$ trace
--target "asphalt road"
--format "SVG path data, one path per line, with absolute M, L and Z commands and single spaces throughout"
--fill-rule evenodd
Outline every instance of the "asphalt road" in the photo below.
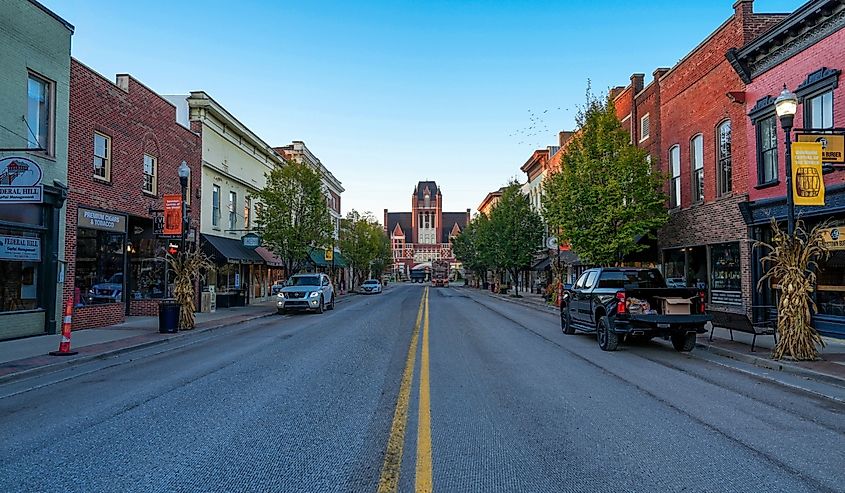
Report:
M 178 347 L 155 347 L 0 386 L 0 491 L 373 491 L 382 490 L 490 491 L 714 491 L 845 491 L 845 405 L 681 353 L 657 343 L 623 347 L 616 353 L 602 353 L 591 336 L 563 336 L 553 316 L 495 299 L 466 288 L 428 289 L 415 285 L 399 285 L 382 295 L 353 297 L 323 315 L 277 316 L 190 338 Z

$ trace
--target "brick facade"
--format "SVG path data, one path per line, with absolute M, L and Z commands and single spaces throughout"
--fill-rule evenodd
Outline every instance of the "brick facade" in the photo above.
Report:
M 177 169 L 184 160 L 191 169 L 189 200 L 198 202 L 200 191 L 201 144 L 198 134 L 176 123 L 175 107 L 129 75 L 118 75 L 114 84 L 78 61 L 71 62 L 69 148 L 66 253 L 67 264 L 63 300 L 78 299 L 81 293 L 75 293 L 77 238 L 77 214 L 79 207 L 127 215 L 128 248 L 137 229 L 152 229 L 153 210 L 163 209 L 162 198 L 164 194 L 179 194 L 181 190 Z M 74 317 L 74 329 L 109 325 L 123 321 L 129 294 L 124 284 L 124 302 L 99 305 L 77 306 Z M 111 175 L 108 181 L 94 178 L 94 132 L 109 136 L 111 144 Z M 142 192 L 144 153 L 157 158 L 157 190 L 155 195 Z M 129 315 L 151 315 L 156 313 L 158 301 L 132 299 Z M 199 224 L 200 207 L 190 209 L 192 228 Z M 143 225 L 130 228 L 134 220 Z M 151 230 L 141 233 L 150 237 Z

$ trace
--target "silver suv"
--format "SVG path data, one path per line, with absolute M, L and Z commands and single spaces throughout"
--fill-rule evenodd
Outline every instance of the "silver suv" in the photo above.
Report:
M 290 277 L 277 296 L 277 310 L 280 315 L 292 310 L 310 310 L 321 314 L 326 309 L 334 309 L 335 301 L 335 294 L 329 278 L 326 274 L 298 274 Z

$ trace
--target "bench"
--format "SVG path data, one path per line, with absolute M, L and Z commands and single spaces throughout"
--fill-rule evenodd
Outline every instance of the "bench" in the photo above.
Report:
M 712 323 L 714 327 L 721 327 L 729 330 L 731 341 L 733 341 L 733 330 L 746 333 L 753 334 L 751 349 L 753 353 L 756 342 L 757 335 L 772 335 L 776 344 L 777 342 L 777 325 L 776 316 L 772 320 L 771 314 L 776 312 L 776 307 L 770 306 L 753 306 L 752 311 L 755 315 L 759 313 L 767 313 L 769 320 L 759 321 L 755 322 L 745 314 L 740 314 L 717 310 L 708 310 L 708 313 L 713 316 Z M 712 342 L 714 330 L 712 330 L 708 339 Z

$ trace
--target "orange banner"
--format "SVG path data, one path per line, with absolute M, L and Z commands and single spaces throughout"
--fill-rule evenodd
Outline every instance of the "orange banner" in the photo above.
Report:
M 165 235 L 181 235 L 182 231 L 182 200 L 181 195 L 173 194 L 171 195 L 164 195 L 164 227 L 162 233 Z

